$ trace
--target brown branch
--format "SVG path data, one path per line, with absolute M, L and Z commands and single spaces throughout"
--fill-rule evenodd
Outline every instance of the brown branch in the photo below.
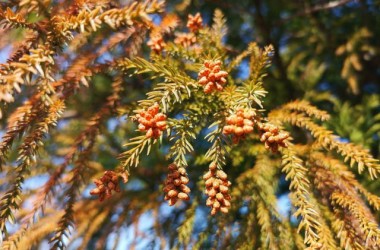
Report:
M 300 17 L 309 15 L 316 12 L 333 9 L 334 8 L 342 6 L 351 2 L 358 2 L 362 0 L 337 0 L 335 1 L 334 1 L 319 5 L 315 5 L 314 7 L 308 8 L 308 7 L 304 10 L 299 12 L 292 16 L 285 18 L 281 20 L 281 23 L 284 23 L 296 17 Z

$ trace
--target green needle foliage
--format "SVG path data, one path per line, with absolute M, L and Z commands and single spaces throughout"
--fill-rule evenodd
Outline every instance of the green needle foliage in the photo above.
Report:
M 311 1 L 299 2 L 267 1 L 160 1 L 74 0 L 68 1 L 0 1 L 0 53 L 8 58 L 0 66 L 0 114 L 1 118 L 0 169 L 0 249 L 115 249 L 126 245 L 129 249 L 380 249 L 379 215 L 380 203 L 378 178 L 380 174 L 379 147 L 380 126 L 379 71 L 373 68 L 379 60 L 378 32 L 380 5 L 374 1 L 320 1 L 314 6 Z

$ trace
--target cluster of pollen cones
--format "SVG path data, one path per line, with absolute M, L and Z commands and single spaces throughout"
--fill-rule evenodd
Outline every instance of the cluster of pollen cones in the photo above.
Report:
M 189 195 L 190 191 L 190 188 L 186 185 L 189 183 L 189 179 L 188 179 L 185 168 L 181 167 L 179 167 L 175 164 L 171 164 L 168 166 L 169 172 L 165 181 L 165 185 L 163 189 L 165 193 L 165 200 L 169 201 L 169 205 L 171 206 L 175 204 L 179 200 L 188 200 L 190 199 Z
M 209 171 L 202 177 L 205 181 L 206 188 L 205 192 L 208 197 L 206 204 L 207 206 L 211 207 L 211 215 L 215 215 L 219 210 L 223 213 L 228 213 L 231 203 L 230 204 L 231 197 L 229 193 L 229 187 L 231 184 L 227 179 L 227 174 L 221 170 L 217 170 L 216 164 L 212 163 L 209 168 Z
M 99 196 L 99 200 L 102 201 L 111 197 L 112 195 L 112 191 L 119 192 L 120 192 L 119 181 L 118 181 L 120 176 L 116 173 L 113 171 L 105 171 L 103 176 L 99 179 L 96 179 L 94 182 L 97 187 L 90 191 L 91 196 L 92 195 L 97 195 Z
M 177 37 L 174 42 L 177 44 L 180 44 L 185 47 L 189 47 L 197 41 L 195 34 L 203 27 L 202 21 L 203 22 L 200 12 L 195 15 L 188 15 L 187 28 L 189 29 L 190 33 L 183 33 L 177 36 Z M 159 54 L 164 51 L 164 50 L 167 45 L 164 39 L 164 32 L 160 31 L 162 32 L 156 32 L 153 34 L 151 34 L 150 39 L 147 43 L 147 44 L 154 53 Z
M 161 53 L 166 46 L 166 44 L 162 36 L 160 35 L 156 35 L 152 37 L 151 37 L 147 44 L 150 48 L 153 51 L 157 54 Z
M 204 91 L 207 95 L 208 94 L 215 91 L 221 91 L 223 90 L 223 86 L 227 83 L 227 79 L 226 78 L 228 74 L 226 71 L 222 71 L 221 68 L 221 61 L 219 60 L 211 61 L 213 60 L 207 60 L 204 62 L 203 69 L 199 72 L 198 77 L 198 83 L 203 86 L 204 86 Z
M 226 135 L 232 134 L 233 136 L 233 141 L 234 143 L 238 143 L 240 139 L 244 139 L 246 135 L 252 132 L 254 128 L 254 119 L 256 115 L 255 110 L 253 109 L 245 109 L 239 108 L 236 112 L 235 114 L 231 114 L 230 116 L 226 118 L 226 124 L 223 129 L 223 133 Z
M 137 117 L 139 124 L 138 129 L 143 132 L 146 132 L 146 136 L 149 138 L 158 138 L 161 134 L 166 128 L 166 117 L 163 113 L 159 113 L 159 106 L 156 102 L 153 106 L 149 107 L 147 111 L 143 110 L 138 113 L 136 117 Z
M 194 15 L 189 14 L 188 17 L 187 27 L 190 31 L 195 33 L 196 32 L 200 29 L 202 28 L 202 23 L 203 21 L 201 16 L 200 13 L 197 13 L 197 14 L 193 16 Z
M 279 147 L 282 147 L 287 148 L 286 139 L 289 138 L 289 134 L 286 132 L 282 131 L 276 126 L 272 124 L 268 123 L 259 123 L 258 125 L 260 132 L 260 141 L 265 143 L 264 144 L 266 149 L 270 149 L 274 154 L 278 151 Z

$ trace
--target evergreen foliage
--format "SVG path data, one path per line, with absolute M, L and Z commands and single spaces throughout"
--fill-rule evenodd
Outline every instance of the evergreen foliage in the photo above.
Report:
M 0 64 L 0 109 L 2 136 L 0 147 L 0 249 L 34 249 L 40 247 L 54 249 L 115 249 L 122 244 L 142 249 L 380 249 L 379 215 L 380 201 L 378 178 L 380 174 L 380 124 L 379 71 L 375 67 L 379 61 L 380 49 L 377 43 L 380 6 L 376 1 L 321 1 L 317 4 L 274 1 L 193 1 L 161 1 L 73 0 L 69 1 L 24 0 L 0 2 L 0 54 L 10 50 L 7 61 Z M 129 242 L 124 241 L 125 233 L 133 235 Z M 289 208 L 283 211 L 284 201 L 289 202 Z M 253 37 L 245 32 L 254 30 Z M 366 14 L 362 21 L 356 17 Z

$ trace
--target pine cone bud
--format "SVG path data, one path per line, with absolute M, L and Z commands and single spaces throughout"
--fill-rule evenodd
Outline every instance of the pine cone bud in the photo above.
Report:
M 220 210 L 221 212 L 227 214 L 229 211 L 228 207 L 221 207 Z
M 224 181 L 227 180 L 227 175 L 224 171 L 220 170 L 217 171 L 217 176 L 222 180 Z
M 230 207 L 231 205 L 230 201 L 226 199 L 225 200 L 224 198 L 223 203 L 225 207 Z
M 226 194 L 228 193 L 228 187 L 223 185 L 220 185 L 219 188 L 221 193 Z
M 186 172 L 185 168 L 182 167 L 178 169 L 178 173 L 181 175 L 185 175 L 186 173 Z
M 180 190 L 185 193 L 190 193 L 190 191 L 191 191 L 189 187 L 188 188 L 185 184 L 181 184 L 180 186 Z
M 213 207 L 219 209 L 221 205 L 220 206 L 220 202 L 216 200 L 215 202 L 214 200 Z
M 211 177 L 205 181 L 205 186 L 208 187 L 213 186 L 213 183 L 214 179 L 215 178 Z
M 213 205 L 214 202 L 210 196 L 206 201 L 206 206 L 210 206 L 209 207 Z
M 178 195 L 178 191 L 174 189 L 173 191 L 173 189 L 169 191 L 167 195 L 171 198 L 176 197 Z
M 212 216 L 215 215 L 218 210 L 217 209 L 213 207 L 210 213 Z
M 178 200 L 178 198 L 176 197 L 174 197 L 170 199 L 168 203 L 170 206 L 176 205 L 175 204 Z
M 205 174 L 204 173 L 203 179 L 206 180 L 207 180 L 212 177 L 212 173 L 213 172 L 209 171 Z
M 217 193 L 216 195 L 216 199 L 219 201 L 223 201 L 224 199 L 224 197 L 222 193 Z
M 190 198 L 188 194 L 181 192 L 180 192 L 177 197 L 182 200 L 189 200 Z
M 215 171 L 217 168 L 217 164 L 215 163 L 211 163 L 209 167 L 210 172 L 211 171 Z
M 180 179 L 178 178 L 179 179 L 174 179 L 173 182 L 175 186 L 180 186 L 182 183 Z
M 208 196 L 214 198 L 216 195 L 216 191 L 213 187 L 213 189 L 210 189 L 209 193 L 208 191 Z
M 185 176 L 180 176 L 181 183 L 186 185 L 187 184 L 189 183 L 189 178 Z

